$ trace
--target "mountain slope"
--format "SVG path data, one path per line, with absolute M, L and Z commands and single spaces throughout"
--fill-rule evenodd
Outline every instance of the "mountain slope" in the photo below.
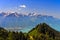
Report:
M 22 33 L 22 31 L 19 32 L 15 31 L 17 32 L 13 31 L 8 31 L 5 29 L 1 27 L 0 28 L 0 40 L 60 40 L 60 33 L 59 35 L 60 32 L 57 31 L 53 29 L 48 25 L 45 23 L 40 23 L 42 24 L 38 24 L 35 28 L 31 29 L 28 33 Z
M 40 24 L 39 24 L 34 28 L 30 31 L 29 32 L 30 37 L 31 35 L 35 40 L 39 40 L 37 39 L 42 40 L 60 40 L 60 33 L 57 31 L 53 29 L 48 25 L 44 23 Z
M 0 13 L 0 26 L 1 26 L 9 30 L 16 28 L 15 29 L 19 31 L 22 30 L 20 31 L 27 32 L 31 29 L 35 27 L 37 24 L 42 23 L 44 22 L 48 24 L 53 28 L 59 31 L 60 31 L 60 26 L 59 28 L 60 24 L 60 19 L 55 18 L 52 16 L 43 15 L 35 13 L 31 13 L 27 15 L 21 14 L 15 13 L 17 12 L 13 13 L 8 13 L 10 14 L 7 13 L 2 13 L 4 12 Z M 9 28 L 10 28 L 11 29 L 9 29 Z M 20 29 L 21 30 L 19 30 L 19 29 Z

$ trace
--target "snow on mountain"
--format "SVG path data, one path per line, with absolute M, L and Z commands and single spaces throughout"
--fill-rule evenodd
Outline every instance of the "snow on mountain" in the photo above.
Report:
M 0 12 L 0 16 L 5 16 L 3 15 L 8 16 L 12 15 L 13 17 L 13 15 L 17 17 L 18 16 L 43 16 L 43 15 L 36 13 L 32 13 L 24 14 L 15 12 L 11 13 L 13 12 L 10 13 L 6 12 L 8 13 L 2 12 L 1 14 Z
M 30 13 L 27 15 L 26 14 L 23 14 L 21 13 L 19 14 L 19 13 L 15 12 L 14 13 L 4 13 L 4 12 L 0 13 L 0 26 L 4 27 L 4 28 L 6 28 L 10 30 L 11 29 L 11 30 L 14 29 L 15 30 L 21 29 L 19 31 L 21 30 L 25 32 L 31 29 L 38 24 L 44 22 L 50 25 L 51 27 L 57 30 L 60 31 L 58 28 L 60 28 L 59 26 L 60 26 L 60 19 L 54 18 L 53 16 L 43 15 L 37 13 Z M 10 29 L 9 28 L 10 28 Z M 12 28 L 12 29 L 11 28 Z

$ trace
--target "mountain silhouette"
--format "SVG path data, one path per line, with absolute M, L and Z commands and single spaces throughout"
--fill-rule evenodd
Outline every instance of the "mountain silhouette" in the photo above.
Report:
M 60 40 L 60 32 L 59 32 L 52 28 L 48 25 L 46 23 L 42 23 L 40 24 L 39 24 L 34 28 L 28 32 L 30 36 L 34 37 L 32 38 L 37 38 L 35 40 L 50 40 L 52 38 L 51 40 L 55 40 Z M 48 38 L 49 38 L 49 39 L 46 39 Z
M 42 23 L 44 22 L 48 24 L 53 28 L 59 31 L 60 31 L 59 27 L 60 29 L 59 25 L 60 27 L 60 19 L 56 18 L 52 17 L 54 16 L 43 15 L 35 13 L 31 13 L 25 14 L 14 12 L 16 13 L 6 13 L 2 12 L 1 14 L 0 12 L 0 25 L 5 28 L 9 29 L 11 27 L 12 28 L 16 27 L 14 28 L 19 27 L 21 29 L 22 27 L 22 31 L 25 30 L 25 32 L 27 32 L 31 29 L 35 27 L 37 24 Z M 54 24 L 56 25 L 53 25 Z M 56 28 L 56 26 L 57 26 L 57 27 Z M 24 28 L 25 29 L 23 29 L 23 28 Z
M 1 27 L 0 28 L 0 40 L 14 40 L 12 39 L 17 40 L 60 40 L 60 32 L 59 32 L 52 28 L 48 25 L 45 23 L 41 23 L 39 24 L 32 29 L 29 29 L 31 30 L 27 33 L 25 33 L 21 31 L 20 32 L 16 31 L 9 31 Z

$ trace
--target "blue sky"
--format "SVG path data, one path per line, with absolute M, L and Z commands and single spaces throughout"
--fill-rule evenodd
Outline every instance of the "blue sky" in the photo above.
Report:
M 10 11 L 16 11 L 21 13 L 25 13 L 26 14 L 30 12 L 34 12 L 47 15 L 51 15 L 55 17 L 60 19 L 60 1 L 58 0 L 0 0 L 0 11 L 5 11 L 3 12 Z M 22 6 L 22 7 L 21 8 L 21 6 Z

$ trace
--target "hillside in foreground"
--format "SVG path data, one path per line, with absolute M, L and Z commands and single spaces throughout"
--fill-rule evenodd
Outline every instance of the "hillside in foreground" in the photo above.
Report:
M 60 40 L 59 37 L 60 39 L 60 33 L 57 31 L 53 29 L 48 25 L 45 23 L 41 23 L 43 24 L 39 24 L 34 28 L 30 31 L 29 30 L 29 35 L 33 37 L 34 37 L 35 40 Z
M 1 27 L 0 28 L 0 40 L 60 40 L 60 32 L 57 31 L 53 29 L 48 25 L 45 23 L 40 23 L 42 24 L 38 24 L 35 28 L 31 29 L 28 33 L 24 33 L 20 31 L 21 32 L 17 32 L 16 30 L 16 32 L 12 31 L 9 31 Z

